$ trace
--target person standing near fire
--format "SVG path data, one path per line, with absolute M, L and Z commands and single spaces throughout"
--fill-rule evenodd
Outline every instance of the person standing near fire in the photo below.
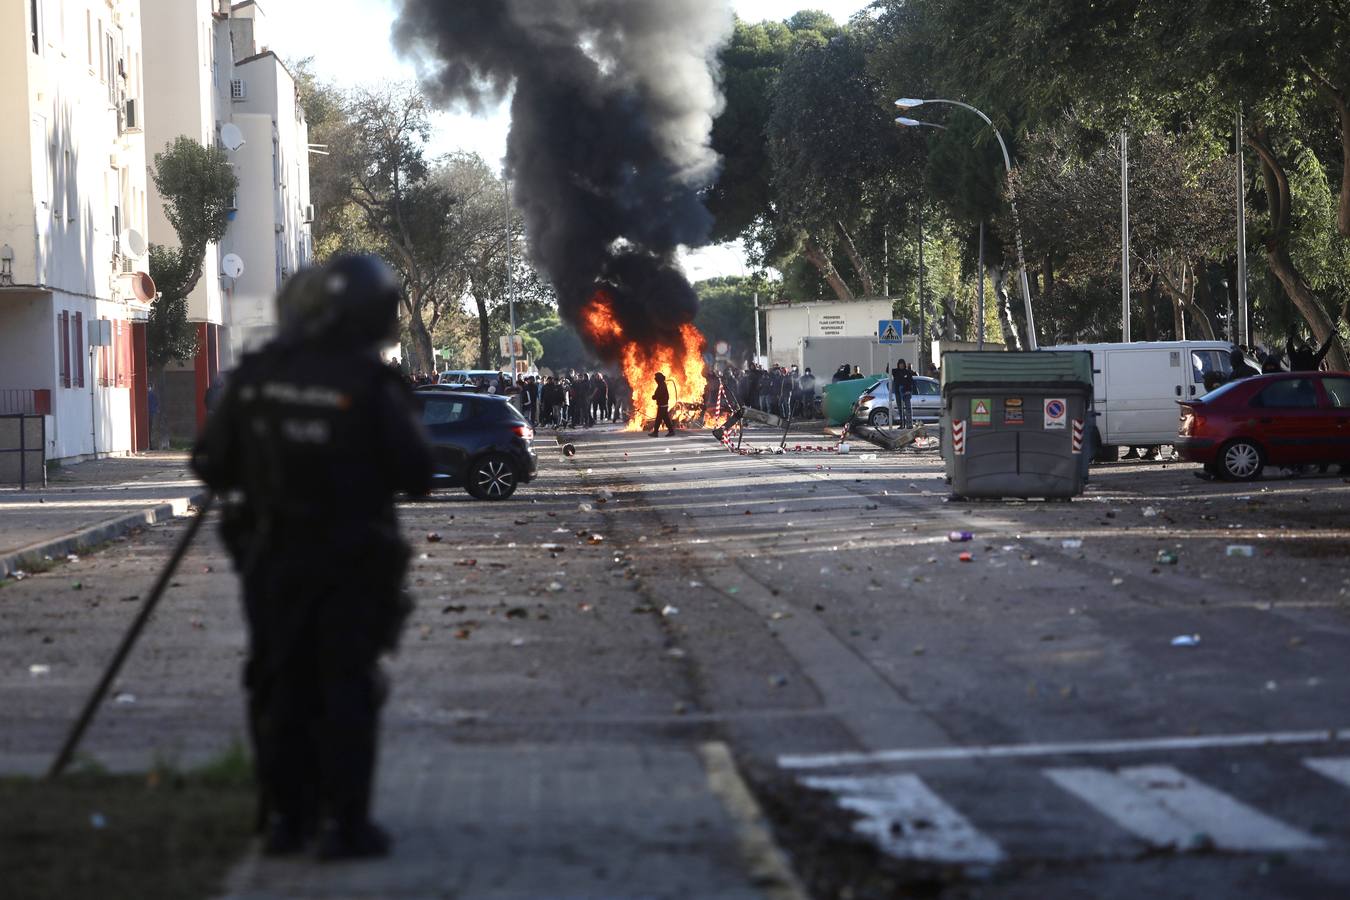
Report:
M 656 419 L 650 436 L 658 437 L 663 422 L 667 429 L 667 436 L 673 436 L 674 428 L 669 411 L 669 390 L 666 385 L 666 376 L 658 371 L 655 375 L 656 388 L 652 398 L 655 402 L 657 407 Z

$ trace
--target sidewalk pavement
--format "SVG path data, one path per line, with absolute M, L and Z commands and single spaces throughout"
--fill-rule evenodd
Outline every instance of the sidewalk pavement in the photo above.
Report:
M 382 756 L 376 815 L 395 837 L 394 854 L 383 860 L 317 865 L 307 858 L 265 859 L 253 852 L 227 878 L 226 900 L 325 900 L 457 898 L 480 900 L 568 900 L 590 898 L 614 900 L 805 900 L 806 894 L 768 830 L 725 745 L 715 742 L 700 746 L 620 744 L 477 746 L 428 741 L 395 740 Z
M 129 457 L 112 457 L 59 468 L 49 476 L 48 487 L 28 490 L 0 487 L 0 579 L 43 562 L 45 557 L 65 556 L 108 541 L 137 528 L 187 514 L 189 507 L 204 500 L 205 488 L 188 472 L 186 452 L 160 451 Z

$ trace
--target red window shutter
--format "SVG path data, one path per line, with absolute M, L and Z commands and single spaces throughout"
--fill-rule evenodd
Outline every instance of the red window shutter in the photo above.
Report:
M 109 386 L 109 348 L 105 346 L 100 346 L 98 350 L 98 385 L 105 387 Z
M 130 385 L 132 346 L 130 338 L 130 329 L 128 323 L 124 320 L 116 320 L 116 326 L 118 355 L 117 364 L 117 386 L 126 388 Z
M 73 366 L 74 372 L 74 386 L 81 388 L 85 387 L 85 362 L 83 338 L 84 334 L 82 313 L 77 311 L 74 315 L 74 324 L 72 336 L 72 343 L 74 350 Z
M 58 318 L 58 327 L 61 342 L 60 353 L 60 376 L 61 386 L 65 388 L 71 387 L 70 349 L 69 334 L 69 315 L 67 311 L 62 311 Z

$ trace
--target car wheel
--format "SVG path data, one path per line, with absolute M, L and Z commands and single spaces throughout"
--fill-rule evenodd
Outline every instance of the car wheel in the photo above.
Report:
M 1258 445 L 1248 439 L 1238 439 L 1229 442 L 1223 446 L 1219 459 L 1219 465 L 1224 476 L 1230 480 L 1245 481 L 1253 480 L 1259 476 L 1265 464 L 1263 452 Z
M 469 493 L 477 499 L 493 501 L 504 500 L 512 496 L 518 484 L 518 477 L 515 466 L 509 458 L 501 454 L 490 454 L 476 460 L 470 467 L 466 481 L 466 486 Z
M 880 408 L 871 411 L 868 420 L 869 424 L 875 427 L 884 427 L 889 426 L 891 422 L 890 409 Z

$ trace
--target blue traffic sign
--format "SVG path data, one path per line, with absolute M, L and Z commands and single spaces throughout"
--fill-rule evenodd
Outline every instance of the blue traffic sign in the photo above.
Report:
M 898 344 L 902 343 L 904 328 L 903 320 L 880 320 L 877 331 L 879 344 Z

